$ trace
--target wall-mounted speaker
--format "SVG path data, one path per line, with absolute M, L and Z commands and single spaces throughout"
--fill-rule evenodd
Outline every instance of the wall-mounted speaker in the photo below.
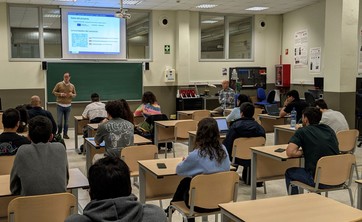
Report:
M 264 20 L 260 20 L 258 23 L 258 28 L 262 30 L 266 29 L 267 25 L 266 21 Z
M 145 70 L 149 70 L 149 62 L 145 62 Z
M 46 61 L 42 61 L 41 68 L 43 70 L 47 70 L 47 66 L 48 66 Z
M 159 20 L 159 25 L 162 27 L 167 27 L 169 23 L 169 19 L 165 16 L 162 16 Z

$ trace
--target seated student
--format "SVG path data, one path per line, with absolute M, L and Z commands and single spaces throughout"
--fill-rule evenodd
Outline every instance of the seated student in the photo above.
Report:
M 315 101 L 315 106 L 320 109 L 320 110 L 322 113 L 322 117 L 320 122 L 321 124 L 325 124 L 332 128 L 335 132 L 336 133 L 343 130 L 349 130 L 349 126 L 347 121 L 342 113 L 331 109 L 328 109 L 326 102 L 322 99 Z
M 297 111 L 297 121 L 298 123 L 302 116 L 302 111 L 309 105 L 304 101 L 300 100 L 299 94 L 298 91 L 294 90 L 292 90 L 287 93 L 287 98 L 284 102 L 283 108 L 280 111 L 280 117 L 283 117 L 292 112 L 293 108 Z
M 226 171 L 230 171 L 230 160 L 226 148 L 219 141 L 220 134 L 215 119 L 211 118 L 205 118 L 199 121 L 196 136 L 196 142 L 195 140 L 196 147 L 182 162 L 177 165 L 176 173 L 181 176 L 186 176 L 181 181 L 171 201 L 171 202 L 178 201 L 184 201 L 188 207 L 189 205 L 189 190 L 192 177 L 201 174 L 209 174 Z M 195 207 L 195 210 L 199 212 L 205 211 L 206 209 Z M 168 208 L 164 211 L 168 214 Z M 188 220 L 194 222 L 194 218 Z
M 28 131 L 28 122 L 29 118 L 28 113 L 26 107 L 28 106 L 24 104 L 23 105 L 19 105 L 16 107 L 14 108 L 17 109 L 19 111 L 20 115 L 20 122 L 19 126 L 17 130 L 18 133 L 23 133 Z
M 101 159 L 100 159 L 91 166 L 89 170 L 88 177 L 90 189 L 89 193 L 91 200 L 84 209 L 83 215 L 72 215 L 65 220 L 67 222 L 89 222 L 96 221 L 141 222 L 166 222 L 166 217 L 162 209 L 157 206 L 149 204 L 143 204 L 138 201 L 136 196 L 131 193 L 132 191 L 129 168 L 124 161 L 116 157 L 106 157 Z
M 92 102 L 86 106 L 82 114 L 82 117 L 85 119 L 89 119 L 89 122 L 92 123 L 99 123 L 104 119 L 107 117 L 107 113 L 105 109 L 105 104 L 101 102 L 100 101 L 99 95 L 96 93 L 92 93 L 91 96 L 91 100 Z
M 240 105 L 244 103 L 245 102 L 251 102 L 251 101 L 250 97 L 244 94 L 239 94 L 239 95 L 237 99 L 237 107 L 233 108 L 232 112 L 226 117 L 226 119 L 228 122 L 232 122 L 240 118 L 241 118 L 240 111 Z
M 142 99 L 142 104 L 135 110 L 134 115 L 135 117 L 139 116 L 143 116 L 146 121 L 146 118 L 153 115 L 162 114 L 160 105 L 159 105 L 155 96 L 152 92 L 148 91 L 143 94 Z M 138 124 L 138 126 L 142 131 L 146 132 L 150 132 L 151 130 L 151 126 L 145 121 L 142 122 Z
M 4 129 L 3 133 L 0 134 L 0 156 L 3 155 L 12 155 L 16 154 L 17 151 L 20 146 L 24 144 L 30 144 L 30 140 L 27 138 L 16 133 L 18 127 L 20 123 L 20 115 L 18 110 L 12 108 L 5 110 L 5 111 L 2 116 L 2 121 Z
M 133 145 L 134 137 L 134 127 L 133 123 L 131 123 L 129 118 L 133 116 L 126 101 L 116 100 L 114 101 L 110 101 L 106 104 L 105 108 L 107 112 L 107 117 L 108 121 L 100 124 L 97 131 L 94 139 L 96 144 L 98 145 L 105 141 L 105 155 L 111 156 L 115 156 L 119 157 L 121 149 L 127 146 Z M 103 154 L 95 156 L 95 160 L 101 158 Z
M 48 141 L 52 140 L 52 125 L 49 119 L 43 116 L 36 116 L 29 121 L 29 131 L 28 135 L 32 143 L 20 146 L 16 155 L 10 177 L 10 190 L 13 195 L 36 195 L 66 192 L 67 185 L 69 176 L 67 156 L 65 148 L 61 143 L 51 143 Z
M 49 111 L 45 110 L 41 107 L 41 101 L 39 96 L 35 95 L 31 97 L 30 108 L 26 111 L 28 111 L 29 119 L 30 119 L 36 116 L 41 115 L 49 118 L 52 124 L 52 133 L 55 135 L 57 131 L 57 126 L 55 121 L 52 115 Z
M 240 107 L 241 118 L 237 120 L 231 125 L 226 137 L 223 142 L 228 152 L 230 159 L 232 158 L 232 151 L 234 140 L 238 138 L 247 137 L 266 137 L 265 131 L 263 127 L 253 118 L 255 108 L 253 104 L 248 102 L 244 102 Z M 242 179 L 246 184 L 250 184 L 250 181 L 247 181 L 247 172 L 251 170 L 251 161 L 242 159 L 236 158 L 236 164 L 243 166 Z M 259 183 L 258 186 L 262 186 L 262 183 Z

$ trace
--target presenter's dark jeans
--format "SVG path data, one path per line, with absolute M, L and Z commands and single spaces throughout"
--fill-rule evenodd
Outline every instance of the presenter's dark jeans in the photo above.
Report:
M 58 134 L 62 133 L 63 125 L 63 118 L 64 120 L 64 135 L 67 135 L 68 129 L 68 125 L 69 115 L 71 110 L 71 106 L 67 107 L 62 107 L 64 106 L 57 105 L 57 118 L 58 130 Z
M 285 174 L 285 178 L 287 189 L 288 192 L 289 186 L 291 181 L 299 181 L 313 187 L 315 186 L 314 180 L 314 176 L 307 170 L 304 168 L 297 167 L 294 167 L 287 169 Z M 298 187 L 293 186 L 291 191 L 291 195 L 299 194 L 299 192 Z M 323 184 L 319 184 L 319 188 L 330 188 L 335 186 L 323 185 L 325 184 Z

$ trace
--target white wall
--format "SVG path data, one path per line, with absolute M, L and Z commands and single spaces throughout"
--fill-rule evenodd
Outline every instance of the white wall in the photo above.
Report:
M 324 32 L 325 10 L 325 1 L 321 1 L 321 2 L 302 8 L 292 12 L 287 13 L 283 15 L 283 43 L 282 47 L 283 55 L 282 57 L 283 63 L 292 64 L 291 77 L 291 82 L 295 84 L 313 84 L 315 74 L 309 73 L 308 66 L 301 68 L 294 68 L 294 36 L 295 32 L 306 29 L 308 32 L 308 56 L 309 54 L 309 49 L 315 47 L 322 47 L 322 53 L 323 55 L 324 39 Z M 321 68 L 322 66 L 321 74 L 317 75 L 319 76 L 323 74 L 323 57 L 322 55 Z M 284 52 L 286 48 L 290 51 L 286 56 Z

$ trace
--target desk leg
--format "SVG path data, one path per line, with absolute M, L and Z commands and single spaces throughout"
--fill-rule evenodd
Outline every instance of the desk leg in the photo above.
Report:
M 145 201 L 146 197 L 146 172 L 139 164 L 139 201 L 144 204 L 146 200 Z
M 279 136 L 279 132 L 275 127 L 274 129 L 274 145 L 278 145 L 279 144 L 278 141 Z
M 78 121 L 75 117 L 74 119 L 74 129 L 75 127 L 74 132 L 75 147 L 75 149 L 76 149 L 80 148 L 78 146 Z
M 362 210 L 362 205 L 361 207 L 362 201 L 362 184 L 358 183 L 357 194 L 357 209 L 358 209 Z
M 221 218 L 221 222 L 232 222 L 230 221 L 238 222 L 242 222 L 242 220 L 236 217 L 223 209 L 221 209 L 221 214 L 220 212 Z
M 251 168 L 251 200 L 255 200 L 256 198 L 256 177 L 257 175 L 256 176 L 257 159 L 257 154 L 253 152 L 252 151 Z

